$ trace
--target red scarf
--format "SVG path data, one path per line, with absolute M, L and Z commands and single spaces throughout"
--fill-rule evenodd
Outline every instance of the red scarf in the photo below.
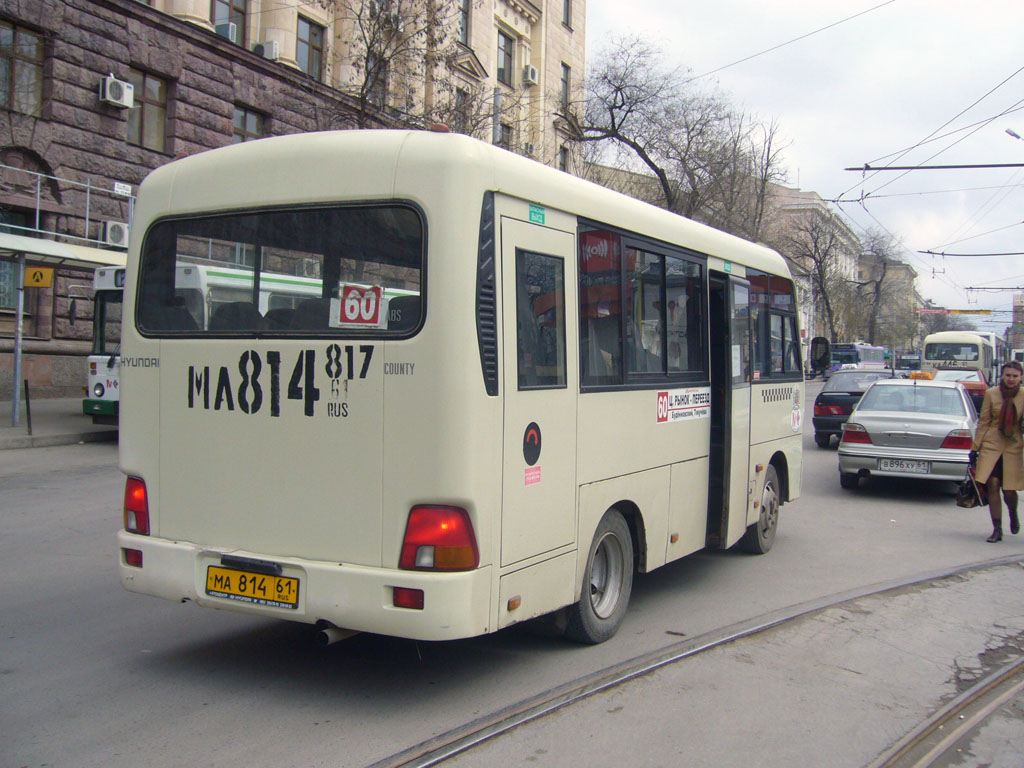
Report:
M 1014 403 L 1014 399 L 1020 390 L 1020 384 L 1010 390 L 1001 380 L 999 386 L 1000 391 L 1003 398 L 1003 402 L 999 417 L 999 429 L 1002 434 L 1009 438 L 1015 438 L 1018 417 L 1016 408 Z

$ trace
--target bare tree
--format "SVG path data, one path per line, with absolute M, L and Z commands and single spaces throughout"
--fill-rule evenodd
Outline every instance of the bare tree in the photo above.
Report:
M 684 69 L 666 69 L 659 63 L 666 58 L 660 49 L 638 38 L 619 38 L 602 53 L 588 75 L 585 111 L 578 127 L 579 141 L 609 144 L 625 152 L 613 153 L 618 164 L 627 170 L 648 172 L 656 179 L 662 207 L 747 237 L 759 237 L 763 225 L 769 183 L 783 180 L 776 125 L 760 125 L 753 118 L 737 111 L 722 95 L 688 80 Z
M 849 309 L 853 304 L 853 286 L 844 264 L 850 255 L 851 244 L 848 231 L 837 218 L 815 209 L 791 220 L 770 239 L 770 244 L 784 254 L 800 271 L 808 273 L 817 306 L 821 311 L 830 341 L 835 342 L 841 341 L 848 331 Z

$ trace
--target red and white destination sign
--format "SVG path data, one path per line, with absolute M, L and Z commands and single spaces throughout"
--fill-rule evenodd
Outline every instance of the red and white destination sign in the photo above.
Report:
M 379 286 L 365 286 L 350 284 L 340 285 L 340 298 L 332 301 L 332 318 L 338 327 L 353 327 L 376 328 L 382 327 L 382 321 L 387 318 L 383 308 L 385 302 L 383 288 Z
M 710 387 L 689 388 L 657 392 L 657 423 L 669 423 L 687 420 L 709 418 L 711 393 Z

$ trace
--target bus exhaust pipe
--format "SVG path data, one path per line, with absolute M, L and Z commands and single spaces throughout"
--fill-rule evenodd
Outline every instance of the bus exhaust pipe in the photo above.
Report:
M 344 629 L 332 626 L 326 626 L 319 629 L 315 636 L 315 640 L 318 646 L 322 647 L 326 647 L 340 641 L 348 638 L 358 633 L 356 631 Z

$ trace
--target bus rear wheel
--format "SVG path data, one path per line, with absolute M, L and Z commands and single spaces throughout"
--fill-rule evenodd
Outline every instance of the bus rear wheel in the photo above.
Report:
M 754 554 L 765 554 L 770 550 L 774 542 L 778 525 L 781 502 L 780 487 L 777 472 L 773 465 L 768 465 L 759 508 L 760 512 L 758 520 L 748 528 L 740 542 L 742 550 Z
M 633 547 L 630 531 L 620 512 L 610 508 L 602 518 L 590 547 L 579 601 L 568 608 L 568 621 L 565 633 L 568 638 L 581 643 L 596 644 L 606 641 L 614 635 L 623 621 L 630 597 L 633 577 Z

